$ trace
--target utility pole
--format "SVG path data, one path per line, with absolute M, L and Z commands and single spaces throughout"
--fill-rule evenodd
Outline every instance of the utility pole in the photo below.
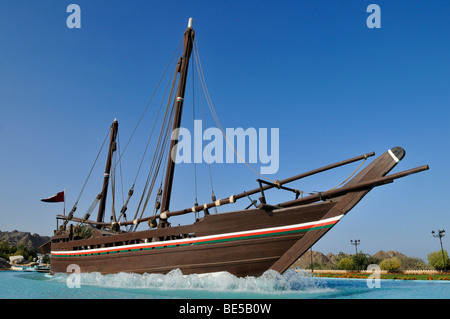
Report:
M 358 254 L 357 247 L 360 243 L 360 240 L 358 239 L 353 240 L 355 241 L 351 240 L 350 239 L 351 244 L 355 246 L 356 252 L 356 254 Z
M 438 231 L 437 235 L 433 229 L 432 232 L 433 237 L 438 238 L 439 238 L 441 247 L 442 258 L 443 258 L 444 271 L 446 271 L 446 263 L 444 253 L 442 241 L 442 237 L 446 236 L 445 235 L 445 230 L 438 230 Z

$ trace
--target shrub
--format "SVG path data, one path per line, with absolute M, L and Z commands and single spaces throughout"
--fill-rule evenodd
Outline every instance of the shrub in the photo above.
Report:
M 444 258 L 446 262 L 445 267 L 444 266 L 444 262 L 442 254 L 442 251 L 438 251 L 429 253 L 427 257 L 429 264 L 437 270 L 443 270 L 444 268 L 449 269 L 450 267 L 450 262 L 447 251 L 445 250 L 443 251 L 444 255 Z
M 7 261 L 9 258 L 9 256 L 22 255 L 26 261 L 33 261 L 33 259 L 37 257 L 37 251 L 35 248 L 23 245 L 23 244 L 14 245 L 10 245 L 6 242 L 0 242 L 0 257 L 5 258 Z
M 369 256 L 361 252 L 360 253 L 354 254 L 352 257 L 352 258 L 354 262 L 354 266 L 356 269 L 357 270 L 362 270 L 367 269 L 370 263 L 369 260 Z
M 382 270 L 385 270 L 389 272 L 393 272 L 398 271 L 398 270 L 401 266 L 401 261 L 396 258 L 390 258 L 382 261 L 379 265 Z
M 84 238 L 82 239 L 87 239 L 92 237 L 94 232 L 92 227 L 89 225 L 78 225 L 74 227 L 74 235 L 77 237 Z
M 431 270 L 432 268 L 421 259 L 420 258 L 412 257 L 401 256 L 397 259 L 399 259 L 401 263 L 401 267 L 400 270 L 406 270 L 410 269 L 415 270 Z
M 3 241 L 1 242 L 0 243 L 0 257 L 4 258 L 5 259 L 9 259 L 7 258 L 11 255 L 12 249 L 12 248 L 7 242 Z
M 355 267 L 355 263 L 353 259 L 354 258 L 347 257 L 345 257 L 340 259 L 337 265 L 339 269 L 346 270 L 353 270 Z

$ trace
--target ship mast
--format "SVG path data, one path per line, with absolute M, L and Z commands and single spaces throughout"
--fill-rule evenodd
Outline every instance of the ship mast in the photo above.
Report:
M 195 33 L 192 27 L 193 18 L 190 18 L 187 29 L 184 33 L 184 41 L 182 58 L 180 58 L 178 71 L 180 74 L 175 102 L 175 112 L 172 132 L 178 132 L 178 128 L 180 127 L 186 84 L 189 62 L 192 50 Z M 161 212 L 163 213 L 169 210 L 170 201 L 175 165 L 175 158 L 172 159 L 172 154 L 176 157 L 176 151 L 179 135 L 175 136 L 172 136 L 167 164 L 161 207 Z
M 97 222 L 103 222 L 104 215 L 106 203 L 108 185 L 109 181 L 113 153 L 116 151 L 116 140 L 118 129 L 118 122 L 116 118 L 111 125 L 110 129 L 111 133 L 110 134 L 110 142 L 107 160 L 104 176 L 103 185 L 99 207 L 97 219 Z M 101 226 L 97 226 L 97 228 L 101 228 Z

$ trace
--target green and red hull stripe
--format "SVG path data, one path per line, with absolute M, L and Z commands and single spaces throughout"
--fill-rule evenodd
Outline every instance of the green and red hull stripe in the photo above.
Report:
M 344 215 L 340 215 L 335 217 L 327 219 L 311 222 L 285 226 L 245 231 L 205 236 L 194 238 L 190 238 L 148 243 L 118 246 L 114 247 L 86 249 L 85 250 L 63 251 L 51 251 L 51 257 L 76 257 L 109 254 L 157 249 L 193 245 L 208 244 L 257 238 L 281 235 L 286 235 L 326 228 L 330 228 L 336 224 Z

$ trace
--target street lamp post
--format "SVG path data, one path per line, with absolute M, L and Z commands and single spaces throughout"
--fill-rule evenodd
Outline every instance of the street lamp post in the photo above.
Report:
M 443 258 L 444 271 L 446 271 L 446 263 L 443 249 L 442 238 L 443 237 L 445 236 L 445 230 L 438 230 L 438 231 L 437 235 L 433 229 L 432 232 L 433 237 L 439 238 L 441 247 L 442 258 Z
M 358 254 L 357 247 L 360 243 L 360 240 L 358 239 L 353 240 L 355 241 L 351 240 L 350 239 L 351 244 L 355 246 L 356 252 L 356 254 Z

